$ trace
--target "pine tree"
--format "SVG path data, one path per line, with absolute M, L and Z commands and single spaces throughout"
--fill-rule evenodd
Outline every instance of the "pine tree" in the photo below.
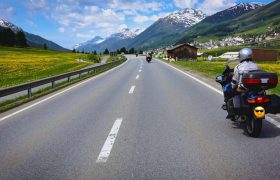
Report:
M 15 35 L 13 31 L 9 28 L 2 28 L 4 29 L 0 30 L 0 44 L 6 46 L 14 46 L 16 42 Z
M 109 54 L 109 50 L 107 48 L 105 49 L 103 54 Z
M 129 49 L 129 54 L 134 54 L 135 53 L 135 49 L 134 48 L 130 48 L 132 49 Z
M 76 53 L 76 49 L 74 47 L 72 51 L 74 53 Z
M 95 49 L 93 53 L 95 55 L 97 55 L 97 53 Z
M 20 47 L 27 47 L 27 41 L 25 35 L 23 31 L 19 31 L 16 35 L 15 38 L 16 36 L 16 44 Z
M 46 43 L 44 43 L 43 47 L 46 51 L 48 48 L 48 47 Z

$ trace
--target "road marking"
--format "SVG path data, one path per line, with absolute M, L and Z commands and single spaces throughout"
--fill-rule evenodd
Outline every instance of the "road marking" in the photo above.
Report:
M 139 75 L 138 76 L 137 74 L 136 79 L 139 79 Z
M 129 94 L 132 94 L 134 92 L 135 86 L 132 86 L 129 91 Z
M 221 95 L 223 95 L 223 92 L 208 84 L 204 82 L 193 76 L 188 73 L 185 72 L 170 65 L 166 63 L 159 60 L 158 61 L 168 66 L 181 73 L 182 73 L 187 76 L 198 82 L 207 87 L 211 89 Z M 280 128 L 280 123 L 272 118 L 268 116 L 266 116 L 266 117 L 265 121 L 266 120 L 274 125 L 279 128 Z M 277 116 L 279 117 L 278 114 Z
M 96 161 L 98 163 L 105 163 L 107 160 L 109 156 L 113 146 L 119 130 L 122 122 L 123 118 L 118 118 L 115 122 L 105 142 L 98 157 Z
M 139 72 L 143 71 L 141 70 L 140 68 Z
M 276 114 L 276 116 L 280 118 L 280 115 Z
M 24 108 L 21 109 L 8 115 L 1 118 L 0 117 L 0 122 L 13 116 L 22 112 L 31 108 L 44 102 L 54 98 L 55 97 L 66 92 L 79 86 L 88 82 L 104 75 L 107 74 L 117 68 L 119 68 L 126 64 L 128 61 L 127 59 L 127 61 L 119 66 L 117 66 L 107 71 L 100 74 L 89 79 L 83 81 L 66 89 L 51 96 L 41 100 Z
M 280 128 L 280 123 L 272 118 L 268 116 L 266 116 L 265 120 L 266 120 L 272 124 L 274 124 L 276 127 Z
M 203 85 L 211 89 L 221 95 L 223 95 L 223 92 L 208 84 L 204 82 L 193 76 L 188 73 L 185 72 L 170 65 L 159 60 L 160 62 L 168 66 L 181 73 L 182 73 L 187 76 L 198 82 Z

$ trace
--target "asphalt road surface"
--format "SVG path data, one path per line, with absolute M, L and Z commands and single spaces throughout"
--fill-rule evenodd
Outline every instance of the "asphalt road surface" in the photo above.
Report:
M 240 179 L 280 179 L 280 128 L 268 121 L 264 121 L 262 134 L 260 138 L 252 138 L 245 135 L 242 125 L 233 123 L 225 119 L 226 113 L 220 109 L 223 97 L 215 91 L 161 62 L 153 60 L 150 64 L 146 63 L 143 57 L 128 56 L 128 61 L 124 64 L 99 76 L 67 88 L 0 115 L 0 179 L 98 179 Z

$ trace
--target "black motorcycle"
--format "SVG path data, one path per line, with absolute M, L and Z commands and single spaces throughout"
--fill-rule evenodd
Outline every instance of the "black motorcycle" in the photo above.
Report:
M 149 53 L 146 57 L 146 61 L 149 63 L 150 63 L 152 59 L 152 55 L 150 54 Z
M 267 95 L 266 90 L 271 89 L 276 87 L 278 82 L 278 78 L 277 74 L 267 72 L 260 70 L 252 71 L 242 74 L 242 82 L 244 89 L 236 88 L 238 89 L 232 91 L 234 95 L 230 98 L 225 100 L 227 104 L 223 105 L 223 109 L 227 111 L 230 115 L 232 121 L 245 122 L 247 127 L 245 129 L 249 136 L 255 137 L 259 136 L 261 132 L 263 119 L 265 119 L 265 114 L 270 113 L 280 113 L 280 100 L 279 96 L 275 95 Z M 227 64 L 224 72 L 220 76 L 216 77 L 216 82 L 220 83 L 225 93 L 226 93 L 231 89 L 231 85 L 233 74 L 233 70 Z

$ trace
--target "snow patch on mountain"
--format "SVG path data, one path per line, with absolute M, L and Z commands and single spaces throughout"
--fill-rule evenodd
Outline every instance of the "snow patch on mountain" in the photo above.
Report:
M 189 8 L 187 8 L 184 10 L 179 12 L 175 12 L 161 19 L 164 21 L 169 21 L 171 23 L 184 24 L 185 27 L 189 27 L 199 22 L 205 18 L 207 16 L 201 10 Z
M 242 8 L 247 11 L 249 10 L 253 10 L 265 5 L 266 5 L 265 3 L 255 2 L 252 2 L 248 3 L 240 3 L 235 6 L 232 7 L 227 10 L 235 10 L 239 8 Z
M 141 33 L 142 32 L 144 31 L 141 29 L 133 29 L 125 28 L 123 29 L 119 32 L 111 35 L 109 38 L 113 38 L 126 39 L 131 39 L 135 37 Z
M 83 43 L 78 44 L 74 46 L 74 49 L 76 49 L 82 46 L 87 45 L 94 45 L 102 43 L 105 39 L 99 36 L 95 36 L 94 38 L 90 40 Z
M 9 28 L 15 33 L 19 32 L 20 31 L 24 31 L 22 29 L 15 25 L 5 20 L 1 19 L 0 20 L 0 26 L 4 28 Z

